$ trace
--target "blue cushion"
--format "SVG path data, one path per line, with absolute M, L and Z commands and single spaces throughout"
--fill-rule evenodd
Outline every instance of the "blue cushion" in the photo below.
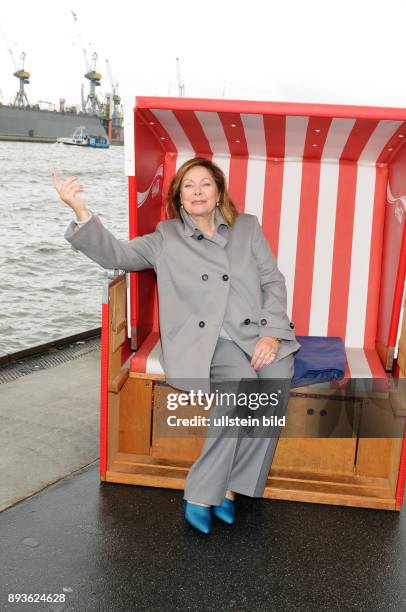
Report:
M 346 359 L 345 348 L 342 339 L 338 337 L 302 336 L 296 336 L 301 347 L 294 355 L 294 374 L 291 384 L 291 388 L 299 387 L 337 379 L 343 378 L 345 371 L 345 365 Z

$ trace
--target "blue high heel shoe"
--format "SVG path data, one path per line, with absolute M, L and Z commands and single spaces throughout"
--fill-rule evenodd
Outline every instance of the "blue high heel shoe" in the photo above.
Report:
M 211 524 L 211 511 L 210 506 L 203 506 L 191 503 L 184 499 L 185 520 L 192 526 L 198 530 L 202 532 L 207 534 L 210 532 Z
M 221 505 L 216 506 L 212 506 L 212 511 L 215 516 L 221 520 L 229 524 L 233 524 L 235 519 L 235 505 L 234 501 L 230 499 L 225 497 Z

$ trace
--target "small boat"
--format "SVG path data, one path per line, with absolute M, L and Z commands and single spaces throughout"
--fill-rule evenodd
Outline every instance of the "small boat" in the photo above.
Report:
M 86 131 L 86 126 L 78 126 L 71 137 L 61 137 L 57 138 L 57 142 L 62 144 L 82 146 L 89 146 L 89 137 Z
M 109 148 L 110 144 L 107 138 L 102 136 L 90 136 L 89 139 L 89 143 L 88 143 L 90 147 L 99 148 Z
M 57 138 L 57 142 L 62 144 L 82 146 L 89 146 L 95 148 L 109 148 L 110 144 L 108 139 L 104 136 L 88 135 L 85 126 L 81 126 L 76 129 L 71 137 L 63 137 Z

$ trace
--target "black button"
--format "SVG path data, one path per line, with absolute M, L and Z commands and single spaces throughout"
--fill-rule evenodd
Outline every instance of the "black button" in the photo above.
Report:
M 207 274 L 203 274 L 201 278 L 205 281 L 208 280 L 208 276 Z
M 262 326 L 265 326 L 267 324 L 267 320 L 265 319 L 261 319 L 260 323 L 261 323 Z
M 204 321 L 200 321 L 199 323 L 199 327 L 203 328 L 205 326 L 205 322 Z
M 290 322 L 290 326 L 293 330 L 294 328 L 294 323 L 292 322 Z
M 244 324 L 247 325 L 249 325 L 251 322 L 249 318 L 248 318 L 244 320 Z
M 203 234 L 201 234 L 197 236 L 198 241 L 199 240 L 202 240 L 203 238 Z
M 222 277 L 223 280 L 226 281 L 230 278 L 229 277 L 227 274 L 224 274 Z

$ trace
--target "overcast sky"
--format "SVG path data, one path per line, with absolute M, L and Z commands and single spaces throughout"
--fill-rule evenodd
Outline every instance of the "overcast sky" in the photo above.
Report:
M 90 57 L 95 50 L 98 55 L 97 69 L 104 75 L 98 91 L 102 96 L 110 89 L 105 60 L 109 59 L 115 80 L 119 81 L 120 95 L 177 95 L 176 76 L 176 56 L 180 57 L 186 96 L 199 97 L 316 102 L 406 107 L 405 47 L 406 0 L 200 0 L 157 0 L 141 2 L 106 2 L 90 0 L 16 0 L 5 0 L 0 7 L 0 87 L 3 103 L 9 103 L 19 84 L 13 75 L 14 67 L 1 34 L 5 35 L 18 64 L 22 50 L 26 52 L 25 68 L 31 73 L 31 82 L 26 89 L 29 101 L 48 100 L 58 104 L 60 96 L 66 98 L 67 105 L 79 103 L 85 64 L 70 8 L 77 13 L 79 29 Z

